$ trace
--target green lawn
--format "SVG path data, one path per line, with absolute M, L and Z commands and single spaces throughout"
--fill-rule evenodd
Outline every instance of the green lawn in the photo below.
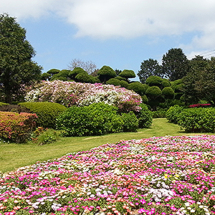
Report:
M 181 130 L 179 126 L 168 122 L 165 118 L 156 118 L 158 119 L 153 119 L 153 123 L 150 129 L 139 129 L 138 132 L 133 132 L 112 134 L 100 136 L 76 137 L 69 137 L 61 138 L 56 142 L 47 145 L 39 146 L 31 142 L 24 144 L 12 144 L 0 143 L 0 171 L 4 173 L 5 172 L 12 171 L 20 167 L 25 166 L 36 163 L 38 161 L 43 161 L 55 158 L 60 157 L 68 153 L 80 151 L 85 151 L 97 146 L 107 143 L 113 143 L 117 142 L 121 140 L 138 139 L 147 138 L 154 136 L 164 136 L 169 135 L 173 136 L 186 135 L 195 135 L 190 133 L 185 133 Z

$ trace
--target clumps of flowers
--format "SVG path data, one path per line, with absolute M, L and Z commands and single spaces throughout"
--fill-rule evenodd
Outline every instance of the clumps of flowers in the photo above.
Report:
M 141 97 L 133 91 L 128 90 L 124 88 L 118 86 L 108 85 L 103 85 L 99 83 L 93 84 L 87 83 L 83 83 L 69 82 L 56 80 L 51 82 L 49 81 L 44 81 L 35 86 L 27 93 L 25 97 L 25 101 L 30 102 L 36 102 L 40 101 L 41 102 L 46 101 L 59 103 L 69 107 L 72 105 L 83 106 L 87 106 L 94 103 L 98 103 L 103 102 L 106 104 L 117 106 L 121 110 L 126 112 L 133 111 L 137 111 L 141 109 L 139 105 L 142 101 Z
M 183 215 L 187 214 L 204 215 L 215 214 L 215 136 L 203 135 L 190 137 L 182 136 L 153 137 L 153 138 L 139 140 L 121 141 L 115 144 L 107 144 L 91 149 L 92 150 L 68 154 L 58 159 L 43 162 L 39 162 L 31 166 L 21 168 L 16 171 L 0 177 L 0 214 L 4 215 L 25 214 L 42 214 L 47 215 L 84 214 L 109 215 L 113 214 L 124 215 L 140 214 L 147 215 Z
M 201 107 L 208 107 L 212 105 L 208 103 L 209 104 L 197 104 L 189 105 L 189 108 L 195 108 L 198 107 L 196 108 Z

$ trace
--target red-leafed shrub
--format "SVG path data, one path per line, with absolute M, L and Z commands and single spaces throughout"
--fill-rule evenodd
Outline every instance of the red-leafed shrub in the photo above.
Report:
M 26 142 L 30 135 L 33 129 L 36 125 L 35 119 L 36 121 L 37 115 L 35 114 L 27 113 L 23 113 L 5 112 L 0 112 L 0 137 L 4 138 L 5 139 L 9 139 L 17 143 Z
M 190 108 L 201 107 L 207 107 L 212 105 L 210 104 L 194 104 L 189 106 Z

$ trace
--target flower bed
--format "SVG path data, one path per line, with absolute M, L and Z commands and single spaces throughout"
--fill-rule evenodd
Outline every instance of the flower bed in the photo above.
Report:
M 68 107 L 72 105 L 83 106 L 87 106 L 94 103 L 98 103 L 103 102 L 107 104 L 116 106 L 123 111 L 127 112 L 132 111 L 138 111 L 141 109 L 139 105 L 142 101 L 141 97 L 133 91 L 128 90 L 124 88 L 118 86 L 108 85 L 103 85 L 99 83 L 94 84 L 84 83 L 69 82 L 56 80 L 51 82 L 47 81 L 44 81 L 36 86 L 26 94 L 25 99 L 28 102 L 34 102 L 38 101 L 45 102 L 43 101 L 54 102 L 59 103 Z
M 16 171 L 9 174 L 0 179 L 0 214 L 6 215 L 21 214 L 50 214 L 54 215 L 77 214 L 95 214 L 99 215 L 106 214 L 173 214 L 192 214 L 207 215 L 215 213 L 215 136 L 201 135 L 203 136 L 184 137 L 156 137 L 148 139 L 125 141 L 121 141 L 115 144 L 108 144 L 86 151 L 76 153 L 68 154 L 58 159 L 45 162 L 39 162 L 34 165 L 21 168 Z

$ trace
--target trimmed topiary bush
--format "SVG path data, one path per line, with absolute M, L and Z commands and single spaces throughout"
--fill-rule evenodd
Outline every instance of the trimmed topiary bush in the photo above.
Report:
M 157 76 L 149 76 L 146 80 L 146 84 L 150 86 L 156 86 L 161 87 L 162 85 L 163 79 L 161 77 Z
M 162 95 L 163 95 L 165 99 L 173 99 L 174 97 L 174 92 L 172 88 L 170 87 L 164 87 L 162 91 Z
M 160 88 L 157 86 L 150 86 L 152 87 L 148 87 L 145 93 L 147 96 L 149 98 L 153 100 L 154 100 L 160 96 L 161 96 L 162 92 Z
M 146 95 L 145 95 L 141 97 L 142 99 L 142 103 L 148 104 L 146 103 L 148 103 L 148 99 Z
M 139 122 L 136 116 L 133 111 L 128 112 L 130 113 L 122 113 L 123 126 L 123 131 L 126 132 L 136 132 L 138 127 L 138 122 Z
M 107 84 L 117 86 L 121 86 L 120 81 L 121 83 L 121 81 L 115 78 L 113 78 L 109 79 L 106 83 Z
M 56 126 L 56 119 L 58 116 L 60 114 L 66 110 L 66 107 L 62 105 L 57 103 L 45 102 L 25 102 L 23 103 L 19 103 L 20 106 L 28 108 L 32 113 L 36 113 L 36 114 L 38 117 L 37 121 L 36 119 L 37 126 L 40 126 L 46 128 L 55 128 Z
M 95 103 L 88 106 L 81 107 L 73 106 L 69 108 L 58 117 L 56 123 L 56 128 L 64 131 L 64 136 L 79 136 L 98 135 L 110 133 L 114 133 L 119 132 L 123 130 L 123 121 L 120 115 L 117 114 L 118 108 L 107 104 L 101 103 Z
M 119 76 L 126 78 L 127 81 L 129 78 L 135 78 L 136 76 L 136 75 L 133 70 L 123 70 L 119 75 Z
M 139 125 L 139 128 L 149 128 L 151 126 L 152 122 L 152 113 L 148 108 L 146 104 L 141 103 L 140 105 L 141 109 L 140 111 L 135 113 L 137 117 Z
M 120 83 L 121 87 L 128 88 L 129 85 L 127 81 L 123 80 L 121 80 Z
M 0 108 L 1 106 L 10 105 L 7 103 L 0 102 Z
M 147 90 L 148 86 L 148 85 L 140 83 L 141 82 L 133 82 L 129 84 L 128 87 L 129 90 L 133 90 L 134 91 L 140 95 L 144 95 L 146 90 Z
M 163 79 L 162 82 L 162 86 L 165 87 L 170 87 L 171 85 L 170 81 L 166 79 Z
M 68 75 L 71 79 L 75 79 L 75 78 L 78 74 L 85 73 L 83 74 L 88 74 L 85 70 L 79 67 L 74 68 L 72 71 L 70 71 Z
M 98 72 L 99 78 L 102 83 L 106 83 L 106 81 L 107 81 L 111 78 L 112 78 L 116 77 L 116 73 L 111 67 L 107 66 L 103 66 Z

